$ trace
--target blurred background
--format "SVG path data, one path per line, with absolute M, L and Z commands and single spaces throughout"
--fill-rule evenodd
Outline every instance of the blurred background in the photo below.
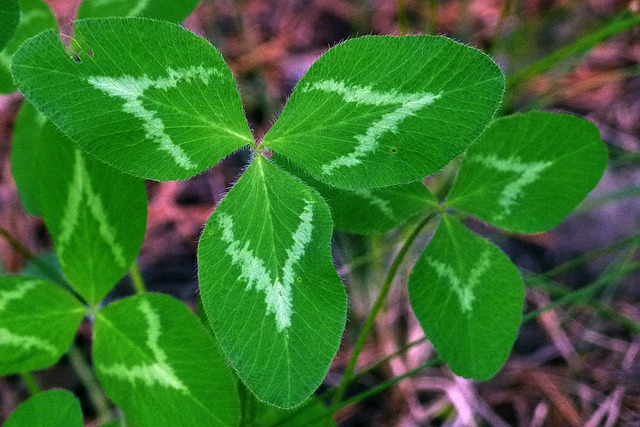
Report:
M 422 367 L 435 354 L 410 310 L 406 293 L 406 276 L 430 235 L 426 233 L 403 268 L 358 366 L 369 367 L 389 355 L 396 355 L 363 375 L 350 393 L 357 394 L 421 366 L 413 375 L 337 413 L 336 420 L 343 426 L 509 425 L 526 426 L 640 426 L 640 256 L 640 26 L 620 30 L 616 24 L 640 11 L 640 1 L 584 0 L 203 0 L 183 24 L 219 48 L 237 79 L 250 125 L 258 139 L 268 130 L 295 85 L 314 60 L 328 48 L 347 38 L 369 34 L 427 33 L 445 35 L 481 49 L 493 56 L 508 77 L 508 91 L 501 114 L 533 110 L 564 111 L 585 117 L 598 126 L 610 152 L 609 168 L 600 184 L 574 214 L 552 232 L 535 235 L 509 235 L 478 222 L 471 227 L 500 246 L 520 268 L 527 284 L 526 319 L 507 365 L 493 380 L 477 383 L 454 376 L 445 366 Z M 183 182 L 147 183 L 150 203 L 147 232 L 139 262 L 149 289 L 176 295 L 195 308 L 198 297 L 196 277 L 196 247 L 204 223 L 244 167 L 248 154 L 240 152 L 203 174 Z M 349 318 L 341 349 L 326 379 L 325 389 L 337 385 L 361 326 L 407 230 L 399 229 L 386 235 L 356 236 L 335 232 L 334 260 L 349 294 Z M 15 94 L 0 97 L 0 227 L 46 261 L 52 245 L 42 221 L 23 211 L 11 175 L 9 161 L 12 130 L 22 96 Z M 57 366 L 35 374 L 42 388 L 65 387 L 81 398 L 86 392 L 65 358 Z M 19 376 L 0 378 L 0 421 L 28 396 Z M 48 0 L 63 34 L 70 34 L 79 0 Z M 34 267 L 22 255 L 0 238 L 0 269 L 13 273 Z M 91 335 L 90 325 L 83 323 L 76 344 L 88 354 Z M 436 193 L 446 182 L 453 166 L 427 180 Z M 133 292 L 126 278 L 109 297 L 114 299 Z M 85 406 L 87 424 L 92 426 L 92 407 Z

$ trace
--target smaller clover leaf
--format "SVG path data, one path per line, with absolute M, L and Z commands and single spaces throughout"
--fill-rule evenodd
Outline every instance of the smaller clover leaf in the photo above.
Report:
M 83 427 L 83 415 L 79 400 L 71 393 L 65 390 L 52 389 L 34 395 L 20 405 L 7 420 L 3 427 Z
M 54 249 L 65 276 L 74 289 L 88 302 L 94 304 L 99 303 L 126 273 L 140 250 L 146 229 L 147 198 L 143 181 L 120 172 L 80 151 L 80 150 L 48 121 L 40 133 L 36 149 L 36 167 L 32 173 L 38 182 L 38 205 L 54 243 Z
M 588 121 L 571 115 L 539 112 L 533 112 L 505 117 L 495 120 L 480 138 L 466 152 L 458 176 L 447 198 L 447 205 L 478 217 L 491 224 L 512 231 L 524 233 L 535 233 L 549 230 L 558 224 L 578 205 L 595 186 L 603 175 L 607 161 L 607 152 L 596 127 Z
M 68 349 L 85 314 L 85 307 L 71 295 L 53 283 L 36 278 L 19 276 L 0 277 L 0 375 L 5 375 L 44 369 L 56 363 Z
M 19 22 L 17 27 L 10 38 L 5 38 L 6 45 L 0 47 L 0 94 L 11 93 L 17 90 L 10 72 L 10 66 L 15 53 L 25 40 L 37 34 L 41 31 L 48 29 L 52 29 L 56 27 L 56 21 L 47 3 L 42 0 L 19 0 L 19 11 L 14 10 L 16 0 L 2 0 L 0 3 L 0 17 L 4 15 L 7 27 L 4 27 L 4 22 L 0 21 L 0 35 L 3 31 L 7 31 L 0 36 L 0 44 L 3 37 L 7 37 L 11 31 L 12 22 L 15 18 L 15 13 L 19 12 Z M 5 10 L 5 14 L 1 13 Z
M 126 298 L 109 305 L 97 313 L 95 322 L 93 356 L 97 375 L 107 394 L 122 410 L 129 425 L 154 427 L 159 425 L 192 427 L 229 426 L 238 425 L 240 420 L 240 404 L 235 381 L 229 368 L 210 333 L 194 314 L 181 302 L 167 295 L 150 293 Z
M 456 374 L 464 377 L 482 380 L 490 378 L 497 373 L 507 359 L 516 337 L 521 322 L 524 297 L 524 289 L 521 277 L 517 269 L 499 248 L 474 234 L 452 217 L 444 215 L 432 239 L 417 261 L 409 280 L 409 296 L 411 306 L 426 335 L 433 344 L 441 357 Z
M 385 233 L 405 223 L 408 219 L 438 204 L 436 199 L 422 182 L 416 182 L 394 186 L 371 189 L 345 190 L 334 188 L 315 179 L 280 155 L 274 153 L 272 159 L 277 164 L 301 179 L 320 193 L 329 205 L 332 215 L 335 229 L 357 234 Z

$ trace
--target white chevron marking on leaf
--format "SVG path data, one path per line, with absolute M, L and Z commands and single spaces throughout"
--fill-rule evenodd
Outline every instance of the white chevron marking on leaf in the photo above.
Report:
M 359 134 L 354 137 L 357 142 L 355 149 L 349 154 L 341 156 L 326 164 L 322 165 L 322 173 L 330 174 L 339 167 L 349 167 L 361 164 L 361 159 L 374 151 L 378 148 L 380 138 L 386 133 L 396 133 L 400 124 L 408 117 L 413 115 L 423 108 L 431 104 L 441 97 L 441 94 L 425 93 L 400 93 L 395 91 L 383 92 L 375 90 L 370 86 L 349 85 L 335 80 L 331 79 L 313 83 L 304 88 L 304 92 L 315 90 L 325 92 L 339 94 L 345 102 L 374 106 L 399 106 L 395 109 L 385 114 L 371 125 L 364 134 Z
M 455 270 L 450 265 L 446 264 L 439 260 L 432 258 L 427 258 L 427 262 L 435 271 L 438 276 L 442 279 L 448 280 L 459 301 L 462 312 L 469 314 L 472 310 L 472 306 L 475 299 L 474 288 L 478 285 L 483 274 L 485 274 L 491 264 L 489 256 L 489 251 L 484 251 L 479 258 L 470 271 L 465 282 L 457 275 Z
M 38 285 L 38 282 L 34 281 L 27 281 L 18 283 L 16 287 L 12 289 L 8 290 L 4 290 L 0 291 L 0 313 L 4 311 L 12 301 L 20 300 L 24 298 L 27 293 L 28 293 Z
M 505 186 L 500 195 L 499 204 L 503 208 L 502 212 L 496 213 L 493 219 L 498 221 L 511 214 L 511 209 L 521 195 L 523 188 L 539 179 L 541 173 L 554 163 L 550 161 L 542 162 L 523 162 L 521 159 L 514 157 L 507 159 L 501 159 L 493 155 L 478 155 L 470 157 L 469 160 L 483 165 L 488 168 L 497 170 L 500 172 L 509 172 L 519 174 L 518 178 Z
M 116 377 L 116 378 L 127 381 L 134 386 L 140 381 L 147 386 L 152 387 L 157 384 L 163 387 L 172 388 L 189 395 L 189 391 L 185 384 L 177 377 L 173 369 L 167 362 L 167 356 L 163 349 L 159 346 L 159 340 L 161 333 L 161 323 L 159 315 L 155 312 L 147 300 L 143 300 L 140 304 L 139 309 L 143 315 L 148 325 L 146 344 L 155 359 L 152 363 L 130 366 L 120 363 L 109 365 L 99 365 L 98 368 L 103 374 Z
M 141 14 L 145 9 L 148 5 L 150 0 L 138 0 L 138 1 L 132 9 L 128 12 L 127 16 L 137 16 Z
M 28 351 L 39 350 L 44 351 L 54 356 L 59 355 L 59 349 L 57 348 L 48 341 L 40 337 L 36 336 L 21 335 L 15 334 L 8 329 L 0 327 L 0 346 L 6 346 L 17 347 Z
M 165 126 L 162 120 L 157 116 L 158 112 L 145 107 L 142 99 L 145 91 L 152 88 L 166 90 L 177 87 L 181 81 L 191 81 L 197 79 L 208 85 L 211 77 L 221 74 L 218 70 L 199 66 L 193 66 L 177 69 L 167 68 L 167 77 L 162 77 L 155 79 L 150 78 L 146 74 L 140 77 L 135 77 L 127 75 L 119 77 L 113 77 L 101 76 L 88 78 L 88 82 L 95 88 L 113 97 L 118 97 L 125 101 L 123 111 L 134 116 L 142 121 L 145 137 L 158 143 L 160 149 L 170 155 L 179 166 L 187 170 L 197 168 L 197 166 L 180 146 L 174 143 L 170 136 L 165 131 Z
M 124 267 L 126 263 L 122 248 L 116 241 L 114 229 L 109 223 L 101 198 L 93 189 L 90 178 L 87 171 L 84 159 L 80 151 L 76 149 L 74 165 L 73 179 L 69 186 L 67 198 L 64 213 L 60 227 L 59 237 L 57 242 L 58 250 L 62 253 L 66 248 L 74 233 L 78 223 L 82 207 L 83 196 L 86 197 L 86 206 L 99 225 L 99 234 L 112 251 L 114 259 L 120 267 Z
M 365 189 L 355 190 L 355 194 L 365 199 L 380 210 L 384 215 L 390 219 L 395 219 L 395 215 L 392 209 L 389 201 L 379 197 L 373 194 L 372 191 Z
M 242 243 L 235 239 L 233 231 L 234 224 L 232 218 L 226 213 L 216 213 L 218 224 L 222 231 L 221 236 L 223 241 L 228 244 L 226 252 L 232 259 L 232 263 L 240 268 L 241 272 L 239 277 L 247 281 L 247 290 L 255 289 L 265 293 L 265 302 L 267 306 L 267 313 L 275 316 L 277 328 L 280 332 L 291 326 L 292 306 L 292 286 L 295 278 L 294 267 L 302 258 L 311 239 L 313 228 L 312 224 L 313 218 L 313 201 L 305 200 L 306 205 L 299 217 L 300 223 L 293 234 L 293 242 L 290 248 L 286 250 L 287 257 L 283 265 L 281 276 L 274 279 L 266 267 L 264 261 L 253 254 L 249 248 L 250 242 Z

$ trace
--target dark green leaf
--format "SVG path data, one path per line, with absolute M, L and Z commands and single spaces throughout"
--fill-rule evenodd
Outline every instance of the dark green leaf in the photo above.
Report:
M 24 41 L 41 31 L 47 29 L 51 29 L 56 27 L 56 22 L 47 4 L 40 0 L 19 0 L 20 10 L 20 19 L 18 27 L 13 36 L 4 48 L 0 47 L 0 93 L 10 93 L 16 90 L 10 71 L 13 55 Z M 3 5 L 8 0 L 0 0 Z
M 2 50 L 13 36 L 18 26 L 20 18 L 20 12 L 18 0 L 3 0 L 0 4 L 0 50 Z
M 167 21 L 180 22 L 188 16 L 200 0 L 182 0 L 178 1 L 172 0 L 83 0 L 78 13 L 78 18 L 99 18 L 119 16 L 127 17 L 142 16 Z
M 405 223 L 409 218 L 438 204 L 435 198 L 421 181 L 403 185 L 373 189 L 343 190 L 332 187 L 314 179 L 302 170 L 275 153 L 273 159 L 277 164 L 304 180 L 308 184 L 317 190 L 326 201 L 330 208 L 335 228 L 341 230 L 356 234 L 384 233 Z
M 35 216 L 41 216 L 41 210 L 39 204 L 39 169 L 36 165 L 36 154 L 46 117 L 40 113 L 28 102 L 24 102 L 21 108 L 15 124 L 11 153 L 11 170 L 22 204 L 26 211 Z

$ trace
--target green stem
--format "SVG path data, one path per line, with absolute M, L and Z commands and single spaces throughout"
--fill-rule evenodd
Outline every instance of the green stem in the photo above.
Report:
M 427 337 L 423 337 L 405 345 L 393 353 L 367 367 L 356 374 L 353 377 L 348 385 L 350 385 L 377 369 L 389 362 L 391 360 L 403 354 L 407 351 L 415 346 L 423 343 L 427 341 Z M 302 405 L 293 413 L 281 419 L 270 427 L 275 427 L 285 425 L 291 420 L 299 417 L 307 412 L 317 400 L 323 401 L 332 397 L 337 392 L 337 387 L 326 391 L 314 398 L 310 399 Z
M 1 227 L 0 228 L 0 237 L 6 241 L 12 249 L 18 253 L 24 258 L 30 261 L 44 271 L 45 271 L 60 284 L 67 286 L 66 280 L 62 277 L 61 273 L 43 261 L 34 254 L 7 230 Z
M 604 25 L 572 43 L 557 50 L 549 55 L 544 57 L 510 76 L 507 80 L 507 92 L 522 83 L 527 81 L 532 77 L 550 70 L 563 60 L 571 56 L 587 52 L 601 42 L 631 28 L 640 24 L 640 15 L 635 15 L 626 10 L 607 21 Z
M 398 30 L 400 35 L 404 35 L 408 34 L 409 27 L 408 20 L 408 16 L 406 4 L 406 0 L 397 0 L 397 12 Z
M 374 363 L 356 374 L 352 379 L 351 383 L 355 382 L 360 379 L 367 375 L 373 371 L 387 364 L 387 363 L 395 358 L 400 356 L 412 348 L 427 341 L 427 337 L 426 336 L 405 345 L 393 353 Z
M 23 244 L 4 228 L 0 227 L 0 237 L 4 239 L 11 247 L 14 250 L 31 262 L 47 274 L 50 279 L 55 283 L 61 286 L 73 295 L 84 304 L 87 304 L 83 297 L 78 294 L 69 284 L 66 279 L 60 271 L 45 262 L 34 254 Z
M 110 420 L 112 416 L 109 403 L 89 364 L 88 364 L 79 348 L 73 344 L 67 354 L 70 362 L 77 374 L 79 379 L 84 386 L 95 409 L 99 419 L 104 422 Z
M 383 307 L 396 275 L 409 249 L 424 227 L 438 214 L 434 211 L 427 215 L 417 226 L 405 242 L 392 263 L 389 271 L 378 296 L 365 322 L 362 330 L 357 340 L 341 381 L 332 400 L 332 406 L 337 405 L 342 401 L 347 387 L 350 382 L 360 355 L 375 324 L 377 316 Z
M 310 426 L 315 425 L 319 421 L 328 417 L 335 412 L 353 404 L 362 401 L 387 389 L 393 386 L 399 382 L 405 379 L 413 376 L 425 369 L 436 365 L 442 361 L 436 357 L 417 367 L 399 376 L 395 377 L 365 391 L 356 395 L 345 401 L 339 402 L 335 405 L 332 404 L 324 413 L 310 420 L 305 420 L 305 424 Z
M 30 395 L 34 395 L 40 392 L 41 392 L 41 390 L 33 373 L 31 372 L 26 372 L 21 374 L 21 377 Z
M 146 293 L 146 287 L 138 263 L 134 261 L 134 263 L 132 264 L 129 272 L 133 287 L 136 294 L 142 294 Z

